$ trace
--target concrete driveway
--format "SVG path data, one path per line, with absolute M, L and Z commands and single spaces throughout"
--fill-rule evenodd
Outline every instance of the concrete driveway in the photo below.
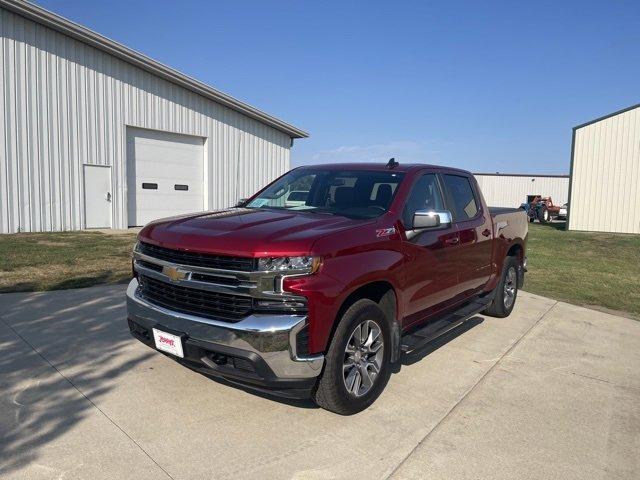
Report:
M 406 359 L 379 400 L 368 410 L 353 417 L 340 417 L 305 403 L 289 403 L 266 398 L 220 383 L 193 372 L 129 338 L 125 320 L 124 285 L 47 293 L 0 295 L 0 479 L 60 478 L 177 479 L 277 478 L 314 479 L 353 478 L 443 478 L 530 479 L 640 478 L 640 322 L 568 305 L 523 292 L 510 319 L 475 318 L 414 356 Z

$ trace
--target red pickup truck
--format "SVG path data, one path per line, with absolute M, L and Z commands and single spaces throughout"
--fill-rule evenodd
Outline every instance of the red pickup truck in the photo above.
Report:
M 527 215 L 520 209 L 488 209 L 473 175 L 463 170 L 427 165 L 401 165 L 393 161 L 388 164 L 342 164 L 300 167 L 290 171 L 234 208 L 154 221 L 141 230 L 133 255 L 133 278 L 127 290 L 128 323 L 132 336 L 194 369 L 233 383 L 294 398 L 312 397 L 318 405 L 341 414 L 353 414 L 371 405 L 387 384 L 393 365 L 402 361 L 402 355 L 478 313 L 499 317 L 510 315 L 526 270 Z

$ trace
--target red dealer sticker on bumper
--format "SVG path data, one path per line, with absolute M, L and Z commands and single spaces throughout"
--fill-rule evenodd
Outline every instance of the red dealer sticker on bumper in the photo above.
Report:
M 155 347 L 159 350 L 164 351 L 171 354 L 184 359 L 184 356 L 181 338 L 179 336 L 175 335 L 153 328 L 153 332 L 155 344 Z

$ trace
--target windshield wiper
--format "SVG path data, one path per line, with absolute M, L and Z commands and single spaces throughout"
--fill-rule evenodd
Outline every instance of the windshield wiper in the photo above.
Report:
M 297 211 L 304 212 L 308 212 L 324 214 L 333 215 L 339 215 L 339 214 L 333 211 L 325 209 L 317 208 L 313 209 L 303 210 L 295 210 Z

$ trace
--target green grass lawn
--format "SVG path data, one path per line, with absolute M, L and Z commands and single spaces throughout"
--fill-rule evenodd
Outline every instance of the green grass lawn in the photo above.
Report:
M 108 284 L 126 282 L 131 276 L 131 253 L 136 233 L 108 234 L 96 232 L 64 232 L 62 233 L 27 233 L 0 235 L 0 293 L 20 291 L 34 291 L 63 289 L 84 287 L 100 284 Z
M 640 318 L 640 235 L 632 235 L 563 231 L 564 223 L 542 225 L 535 223 L 530 225 L 527 252 L 529 263 L 529 270 L 525 277 L 525 290 L 552 298 L 583 306 L 601 307 L 624 312 L 635 318 Z
M 623 312 L 640 319 L 640 236 L 613 234 L 565 232 L 562 224 L 530 224 L 528 249 L 529 267 L 524 290 L 579 305 L 599 307 Z M 84 287 L 93 285 L 126 282 L 130 277 L 130 256 L 135 237 L 135 233 L 109 234 L 94 232 L 69 232 L 65 233 L 48 233 L 0 235 L 0 292 L 49 290 Z

